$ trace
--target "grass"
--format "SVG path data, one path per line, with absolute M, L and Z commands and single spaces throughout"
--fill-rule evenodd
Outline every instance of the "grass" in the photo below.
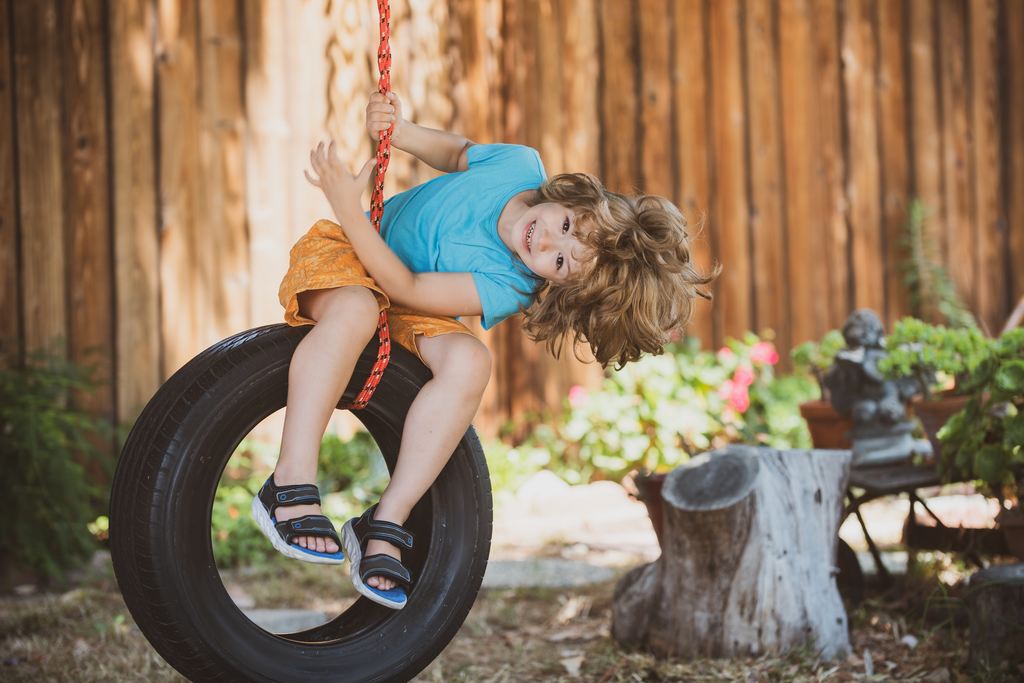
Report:
M 810 651 L 795 651 L 786 655 L 732 660 L 659 660 L 647 654 L 620 650 L 609 636 L 614 581 L 573 589 L 495 589 L 482 592 L 461 631 L 441 656 L 414 680 L 422 682 L 468 683 L 532 681 L 618 683 L 656 681 L 915 681 L 937 683 L 969 680 L 962 671 L 967 652 L 967 631 L 961 587 L 947 585 L 950 568 L 942 557 L 917 563 L 913 572 L 885 591 L 874 586 L 865 602 L 850 613 L 853 654 L 839 662 L 819 662 Z M 120 597 L 108 565 L 102 565 L 63 593 L 0 597 L 0 679 L 7 681 L 183 681 L 155 652 L 135 626 Z M 343 574 L 324 572 L 310 564 L 284 561 L 267 567 L 226 573 L 224 582 L 244 590 L 259 607 L 304 607 L 340 612 L 354 596 Z M 900 640 L 909 633 L 919 641 L 914 648 Z M 323 595 L 337 596 L 325 605 Z

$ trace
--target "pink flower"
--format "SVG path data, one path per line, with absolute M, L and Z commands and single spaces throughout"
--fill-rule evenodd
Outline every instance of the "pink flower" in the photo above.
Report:
M 722 346 L 717 352 L 717 356 L 719 360 L 724 362 L 731 360 L 735 357 L 735 353 L 727 346 Z
M 732 380 L 727 380 L 719 387 L 718 392 L 719 397 L 724 400 L 728 399 L 731 395 L 733 391 L 734 383 Z
M 762 364 L 775 365 L 779 360 L 779 356 L 777 350 L 771 342 L 764 341 L 760 341 L 751 348 L 750 357 L 752 361 L 757 364 Z
M 749 408 L 750 404 L 749 394 L 746 386 L 738 385 L 734 385 L 729 398 L 730 405 L 738 412 L 742 414 Z
M 732 381 L 737 384 L 744 387 L 748 387 L 753 383 L 756 378 L 752 369 L 745 365 L 741 365 L 735 370 Z
M 574 385 L 569 389 L 568 399 L 570 404 L 573 408 L 577 408 L 584 403 L 587 397 L 587 393 L 584 387 L 580 385 Z

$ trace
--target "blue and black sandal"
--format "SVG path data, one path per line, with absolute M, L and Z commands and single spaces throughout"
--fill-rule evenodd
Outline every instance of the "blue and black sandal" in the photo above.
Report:
M 407 568 L 397 559 L 385 554 L 364 555 L 367 541 L 371 539 L 382 540 L 404 549 L 412 550 L 414 540 L 413 535 L 402 526 L 391 522 L 372 519 L 378 504 L 374 504 L 359 517 L 351 519 L 343 526 L 342 533 L 344 548 L 351 562 L 350 571 L 354 587 L 360 594 L 377 603 L 393 609 L 402 609 L 407 601 L 407 592 L 411 586 L 411 577 Z M 366 580 L 374 576 L 380 576 L 394 581 L 397 585 L 389 590 L 381 590 L 367 584 Z
M 332 522 L 324 515 L 306 515 L 283 521 L 277 521 L 274 513 L 278 507 L 283 507 L 307 504 L 320 504 L 321 500 L 317 486 L 310 484 L 275 486 L 273 472 L 253 500 L 251 508 L 253 517 L 261 531 L 271 542 L 274 548 L 289 558 L 320 564 L 342 564 L 345 559 L 341 541 Z M 335 553 L 320 552 L 293 544 L 291 540 L 303 536 L 319 536 L 334 540 L 339 549 Z

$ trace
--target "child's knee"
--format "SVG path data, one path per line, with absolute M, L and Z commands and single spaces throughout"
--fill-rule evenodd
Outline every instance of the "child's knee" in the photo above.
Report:
M 453 334 L 455 344 L 447 358 L 442 373 L 461 383 L 469 391 L 475 393 L 482 393 L 489 380 L 492 367 L 492 356 L 490 351 L 484 344 L 474 337 L 461 334 Z
M 369 340 L 376 331 L 379 318 L 379 304 L 373 291 L 363 286 L 345 286 L 331 290 L 323 305 L 318 322 L 342 325 L 350 335 Z

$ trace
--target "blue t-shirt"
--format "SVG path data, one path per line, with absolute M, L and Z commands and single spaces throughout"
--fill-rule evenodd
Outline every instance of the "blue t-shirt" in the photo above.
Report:
M 412 272 L 468 272 L 472 274 L 482 306 L 482 327 L 489 329 L 532 303 L 536 283 L 525 266 L 504 244 L 498 234 L 497 223 L 501 211 L 511 197 L 525 190 L 538 188 L 547 177 L 537 150 L 526 146 L 499 143 L 473 145 L 467 150 L 468 170 L 443 175 L 385 200 L 381 230 L 382 238 Z

